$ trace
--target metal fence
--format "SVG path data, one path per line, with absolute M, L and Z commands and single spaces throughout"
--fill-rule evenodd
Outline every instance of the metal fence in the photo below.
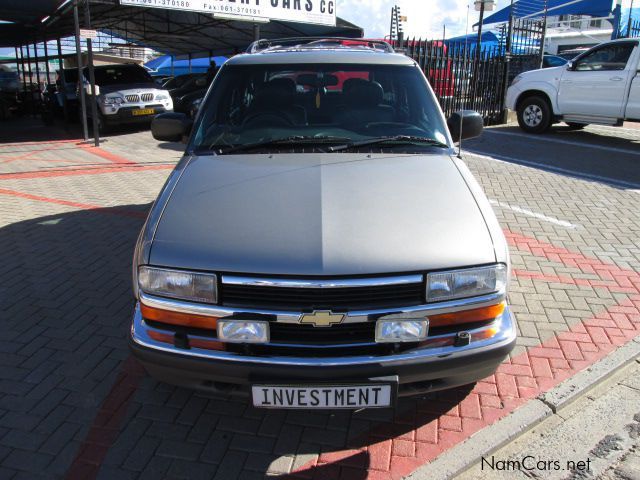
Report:
M 504 101 L 506 88 L 514 77 L 523 71 L 539 68 L 541 64 L 544 27 L 542 22 L 523 19 L 513 19 L 498 35 L 499 43 L 488 48 L 477 49 L 475 42 L 452 42 L 445 39 L 435 40 L 409 39 L 404 44 L 405 53 L 416 61 L 425 73 L 447 117 L 457 110 L 469 109 L 478 111 L 483 117 L 486 125 L 492 125 L 502 123 L 504 119 Z
M 447 117 L 457 110 L 466 109 L 476 110 L 483 115 L 486 125 L 500 123 L 503 107 L 502 94 L 504 90 L 503 86 L 505 61 L 503 53 L 499 47 L 484 50 L 478 55 L 476 50 L 472 50 L 468 44 L 447 44 L 442 41 L 424 41 L 415 39 L 407 41 L 406 54 L 417 62 L 427 77 Z

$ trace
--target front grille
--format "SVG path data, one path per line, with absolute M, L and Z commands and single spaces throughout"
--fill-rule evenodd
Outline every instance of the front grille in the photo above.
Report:
M 221 287 L 223 305 L 233 307 L 259 308 L 296 311 L 331 310 L 335 312 L 384 308 L 395 308 L 419 305 L 424 303 L 424 291 L 422 283 L 413 283 L 377 286 L 338 288 L 298 288 L 263 286 L 255 286 L 228 284 L 223 283 Z
M 148 102 L 152 100 L 153 100 L 154 96 L 152 93 L 146 93 L 141 95 L 141 100 L 144 102 Z
M 276 322 L 270 322 L 270 342 L 284 344 L 331 345 L 365 343 L 371 343 L 375 342 L 375 322 L 365 322 L 340 324 L 327 327 L 315 327 L 311 325 L 297 324 L 291 324 Z
M 133 95 L 126 95 L 125 99 L 126 97 L 127 102 L 134 103 L 136 103 L 140 101 L 140 96 L 136 94 Z

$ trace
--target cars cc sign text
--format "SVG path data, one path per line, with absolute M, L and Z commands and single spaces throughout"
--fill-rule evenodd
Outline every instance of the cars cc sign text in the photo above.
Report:
M 215 16 L 232 17 L 246 21 L 269 20 L 279 20 L 336 26 L 336 0 L 120 0 L 120 5 L 162 8 L 178 10 L 211 13 Z

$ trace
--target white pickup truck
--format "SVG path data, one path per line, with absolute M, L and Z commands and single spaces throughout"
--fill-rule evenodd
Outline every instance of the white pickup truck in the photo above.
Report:
M 638 39 L 620 39 L 600 44 L 583 53 L 564 66 L 530 71 L 518 75 L 513 81 L 507 92 L 506 107 L 517 112 L 518 125 L 524 130 L 531 133 L 544 133 L 553 123 L 564 121 L 572 128 L 579 129 L 588 124 L 599 124 L 619 126 L 625 121 L 633 121 L 640 122 L 640 47 Z

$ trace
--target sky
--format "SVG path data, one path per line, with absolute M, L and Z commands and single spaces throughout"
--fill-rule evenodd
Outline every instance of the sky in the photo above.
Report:
M 381 38 L 389 34 L 389 29 L 391 10 L 394 5 L 399 5 L 403 16 L 407 16 L 407 21 L 403 24 L 405 36 L 428 38 L 441 38 L 443 33 L 443 26 L 446 26 L 446 37 L 461 35 L 465 33 L 467 21 L 467 11 L 469 15 L 468 33 L 472 33 L 472 25 L 478 21 L 478 14 L 473 7 L 473 1 L 463 0 L 338 0 L 337 15 L 364 28 L 366 36 L 372 38 Z M 507 4 L 507 0 L 499 0 L 496 9 Z

